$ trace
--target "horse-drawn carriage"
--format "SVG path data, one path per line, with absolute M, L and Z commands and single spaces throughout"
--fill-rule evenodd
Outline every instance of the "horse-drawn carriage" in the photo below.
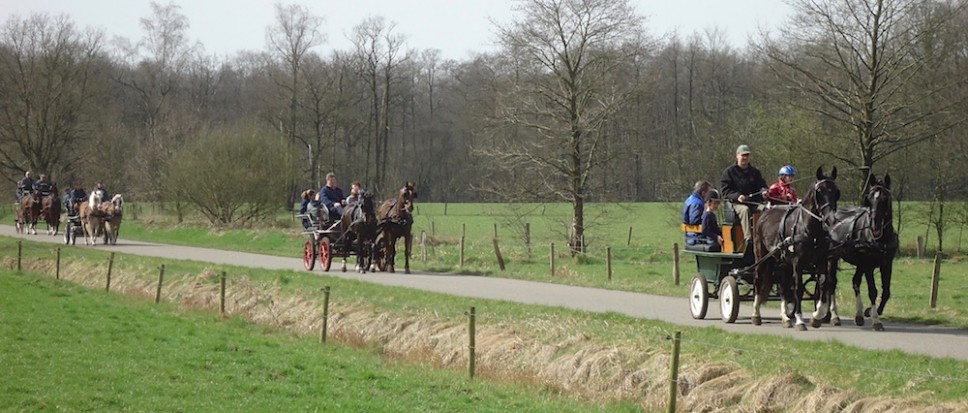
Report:
M 394 271 L 396 239 L 405 238 L 405 270 L 409 274 L 409 259 L 412 241 L 411 235 L 413 200 L 416 196 L 413 182 L 409 182 L 401 189 L 398 198 L 385 201 L 376 212 L 371 193 L 364 191 L 360 193 L 359 201 L 347 205 L 341 217 L 327 213 L 325 206 L 319 208 L 320 213 L 308 213 L 295 215 L 303 224 L 302 234 L 307 238 L 303 245 L 303 261 L 306 269 L 312 271 L 317 259 L 325 272 L 329 271 L 334 257 L 343 257 L 343 271 L 346 271 L 346 259 L 351 256 L 357 256 L 357 270 L 364 273 L 368 270 Z
M 805 330 L 800 302 L 804 299 L 819 299 L 813 326 L 819 328 L 819 319 L 826 316 L 836 283 L 828 265 L 829 238 L 825 233 L 827 225 L 833 218 L 839 193 L 834 182 L 837 173 L 835 167 L 830 177 L 824 175 L 821 168 L 817 172 L 817 181 L 802 202 L 795 205 L 772 207 L 761 213 L 751 226 L 754 230 L 751 245 L 742 244 L 744 238 L 740 226 L 735 224 L 735 218 L 726 220 L 733 225 L 723 225 L 723 252 L 698 251 L 687 248 L 684 253 L 695 256 L 697 271 L 690 284 L 689 293 L 690 312 L 695 319 L 705 318 L 710 298 L 719 298 L 722 321 L 733 324 L 738 317 L 740 301 L 754 301 L 753 324 L 760 324 L 759 306 L 766 300 L 782 300 L 781 319 L 785 325 L 792 326 L 794 319 L 798 328 Z

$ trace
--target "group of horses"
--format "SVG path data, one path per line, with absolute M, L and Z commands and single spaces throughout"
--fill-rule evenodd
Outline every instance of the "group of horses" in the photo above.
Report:
M 16 229 L 17 233 L 37 234 L 36 226 L 40 219 L 44 219 L 47 225 L 47 231 L 49 235 L 55 235 L 59 232 L 61 209 L 61 200 L 55 183 L 51 187 L 49 194 L 43 195 L 35 191 L 31 193 L 24 194 L 20 200 L 18 209 L 16 213 Z
M 358 202 L 349 205 L 344 210 L 340 221 L 341 239 L 344 244 L 345 251 L 350 251 L 355 240 L 357 260 L 357 270 L 361 272 L 381 270 L 395 273 L 396 242 L 402 238 L 405 246 L 405 273 L 410 274 L 409 260 L 411 255 L 414 200 L 417 194 L 414 182 L 408 181 L 398 192 L 395 198 L 384 200 L 377 209 L 373 200 L 373 195 L 366 191 L 361 191 Z M 344 256 L 343 271 L 346 267 Z
M 802 300 L 805 294 L 804 274 L 813 272 L 816 280 L 816 310 L 812 315 L 811 325 L 818 329 L 826 318 L 834 325 L 840 325 L 835 294 L 839 261 L 843 260 L 855 266 L 855 273 L 852 281 L 856 302 L 855 324 L 863 326 L 865 313 L 860 291 L 861 278 L 866 280 L 872 308 L 869 312 L 875 331 L 883 331 L 883 325 L 879 319 L 889 298 L 893 262 L 898 246 L 897 235 L 893 229 L 892 199 L 890 190 L 891 180 L 888 174 L 881 180 L 870 174 L 866 185 L 867 189 L 861 206 L 837 209 L 840 193 L 836 183 L 837 171 L 834 167 L 829 175 L 825 175 L 822 167 L 817 169 L 815 182 L 799 204 L 787 206 L 772 206 L 761 212 L 753 232 L 753 245 L 756 262 L 754 277 L 754 306 L 752 322 L 755 326 L 761 324 L 760 306 L 766 301 L 774 284 L 778 284 L 778 289 L 781 300 L 781 323 L 788 328 L 795 325 L 798 330 L 806 330 L 802 312 Z M 879 305 L 874 280 L 874 269 L 880 269 L 883 292 Z
M 106 243 L 116 244 L 118 236 L 123 213 L 123 198 L 120 193 L 115 195 L 109 200 L 103 200 L 104 191 L 94 189 L 86 202 L 82 202 L 77 205 L 77 211 L 68 211 L 69 220 L 72 213 L 77 213 L 85 234 L 85 241 L 87 245 L 94 245 L 97 238 L 103 236 Z M 47 231 L 49 235 L 57 235 L 60 229 L 61 215 L 61 199 L 55 183 L 51 188 L 50 193 L 46 195 L 34 193 L 24 195 L 20 202 L 16 217 L 17 233 L 37 234 L 36 226 L 41 217 L 47 224 Z

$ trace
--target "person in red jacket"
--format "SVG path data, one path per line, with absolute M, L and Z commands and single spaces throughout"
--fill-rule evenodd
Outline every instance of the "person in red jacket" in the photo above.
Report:
M 784 205 L 797 203 L 798 199 L 796 191 L 791 185 L 796 173 L 795 169 L 791 165 L 786 165 L 778 171 L 779 178 L 777 182 L 770 186 L 767 194 L 768 202 L 773 205 Z

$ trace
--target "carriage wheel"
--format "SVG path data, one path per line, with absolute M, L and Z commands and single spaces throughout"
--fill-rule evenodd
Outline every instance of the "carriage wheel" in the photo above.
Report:
M 708 308 L 708 294 L 706 278 L 701 274 L 696 274 L 693 278 L 691 282 L 689 298 L 690 306 L 690 311 L 694 319 L 704 319 Z
M 304 266 L 306 270 L 311 271 L 314 269 L 315 263 L 316 250 L 315 245 L 311 238 L 307 239 L 304 245 L 304 251 L 303 258 Z
M 383 272 L 387 271 L 388 264 L 387 249 L 387 242 L 386 238 L 381 236 L 377 240 L 374 244 L 374 248 L 376 249 L 376 261 L 377 267 L 379 271 Z
M 322 266 L 323 271 L 329 271 L 331 267 L 333 256 L 330 242 L 328 238 L 324 237 L 320 242 L 319 253 L 318 251 L 319 260 Z
M 740 299 L 737 280 L 732 276 L 725 276 L 721 282 L 719 294 L 722 320 L 726 323 L 734 323 L 738 316 Z

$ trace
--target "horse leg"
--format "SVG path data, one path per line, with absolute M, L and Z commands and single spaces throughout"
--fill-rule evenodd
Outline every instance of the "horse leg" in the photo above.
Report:
M 852 280 L 852 284 L 855 296 L 856 305 L 855 320 L 855 325 L 862 326 L 865 324 L 864 311 L 864 307 L 860 292 L 860 285 L 862 278 L 862 272 L 859 267 L 855 269 L 855 273 Z
M 799 262 L 792 267 L 792 284 L 793 298 L 792 302 L 796 328 L 799 331 L 807 331 L 806 324 L 803 319 L 802 298 L 805 291 L 803 284 L 803 268 Z
M 768 297 L 771 287 L 772 282 L 773 264 L 772 259 L 767 259 L 755 268 L 754 279 L 754 296 L 753 311 L 750 322 L 754 325 L 762 325 L 760 309 L 762 304 Z
M 815 328 L 820 328 L 824 319 L 829 313 L 832 306 L 832 301 L 833 291 L 836 286 L 836 282 L 835 278 L 831 283 L 831 277 L 827 274 L 819 273 L 815 275 L 817 282 L 817 303 L 815 312 L 812 315 L 811 326 Z
M 405 274 L 410 274 L 409 260 L 411 255 L 411 250 L 413 238 L 412 233 L 408 230 L 407 234 L 404 236 L 405 244 Z
M 395 273 L 395 249 L 397 238 L 395 234 L 388 239 L 387 250 L 387 259 L 386 257 L 387 265 L 387 271 L 391 273 Z
M 790 270 L 784 266 L 778 266 L 781 273 L 777 275 L 775 270 L 774 274 L 778 279 L 778 294 L 781 300 L 780 309 L 780 313 L 781 325 L 786 328 L 794 327 L 792 319 L 795 315 L 796 309 L 793 295 L 793 288 L 791 284 L 792 273 L 786 273 Z
M 876 308 L 872 308 L 871 312 L 872 324 L 875 331 L 884 331 L 884 327 L 880 320 L 879 316 L 883 313 L 883 309 L 890 296 L 890 286 L 892 271 L 892 261 L 887 261 L 880 267 L 882 291 L 880 304 Z M 873 268 L 870 275 L 870 279 L 873 279 Z M 872 307 L 874 307 L 873 300 L 872 302 Z
M 343 247 L 342 262 L 342 266 L 341 271 L 346 273 L 347 269 L 347 254 L 350 250 L 351 244 L 348 234 L 344 231 L 343 236 Z
M 841 322 L 839 317 L 837 299 L 837 293 L 836 291 L 838 284 L 837 274 L 838 270 L 838 259 L 832 257 L 828 262 L 827 272 L 829 279 L 832 284 L 829 290 L 830 292 L 830 323 L 834 326 L 840 326 Z

